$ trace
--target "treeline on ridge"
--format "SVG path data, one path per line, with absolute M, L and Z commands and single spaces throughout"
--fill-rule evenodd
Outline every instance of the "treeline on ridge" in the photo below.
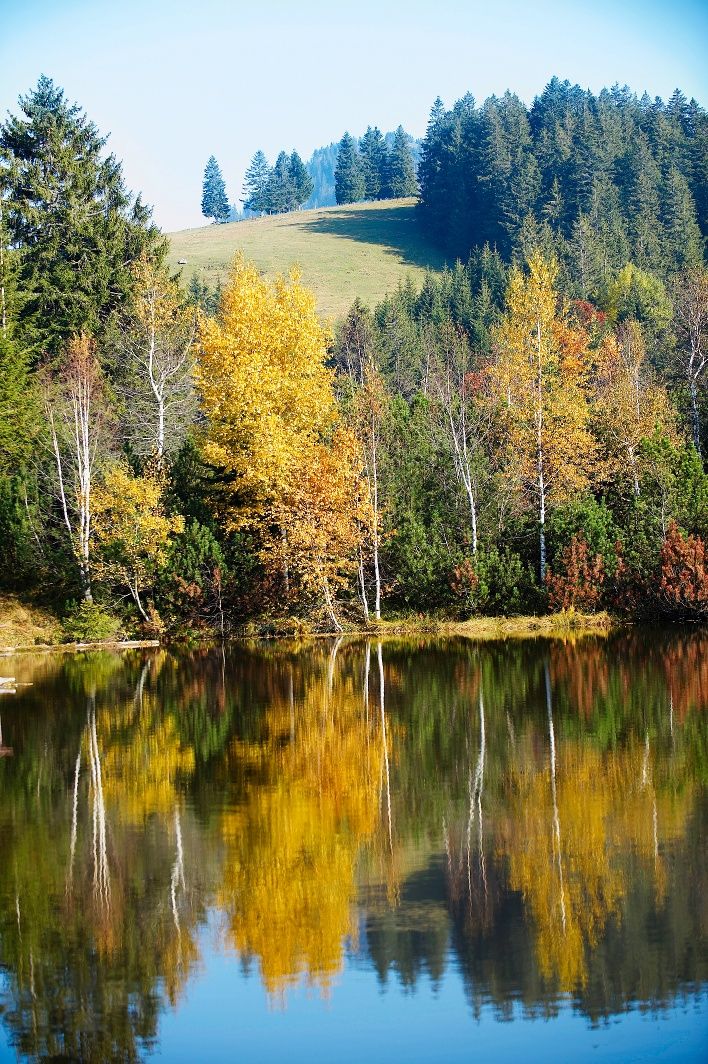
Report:
M 604 89 L 597 95 L 554 77 L 529 108 L 513 93 L 490 97 L 479 107 L 469 93 L 447 111 L 439 98 L 432 107 L 419 167 L 420 217 L 426 232 L 452 256 L 465 260 L 473 247 L 495 246 L 503 257 L 523 259 L 530 248 L 539 246 L 560 259 L 566 290 L 581 298 L 596 298 L 614 274 L 630 261 L 660 277 L 703 262 L 704 241 L 708 231 L 708 114 L 699 104 L 676 90 L 668 102 L 631 93 L 627 88 Z

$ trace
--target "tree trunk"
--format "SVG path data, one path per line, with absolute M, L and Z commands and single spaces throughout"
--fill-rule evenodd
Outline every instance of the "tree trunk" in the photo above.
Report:
M 375 596 L 374 613 L 377 621 L 381 620 L 381 583 L 379 563 L 379 521 L 378 488 L 377 447 L 376 435 L 372 426 L 372 460 L 373 490 L 372 494 L 374 525 L 373 530 L 373 556 L 375 583 Z
M 699 454 L 701 453 L 700 428 L 700 423 L 698 406 L 697 385 L 695 377 L 692 377 L 690 383 L 691 407 L 693 436 L 695 447 Z
M 369 609 L 366 592 L 364 573 L 364 568 L 363 553 L 361 547 L 359 547 L 359 557 L 358 570 L 360 590 L 361 595 L 364 619 L 365 623 L 368 627 L 370 618 Z
M 324 577 L 323 584 L 323 592 L 328 614 L 335 630 L 340 634 L 343 630 L 343 629 L 336 615 L 334 604 L 327 577 Z

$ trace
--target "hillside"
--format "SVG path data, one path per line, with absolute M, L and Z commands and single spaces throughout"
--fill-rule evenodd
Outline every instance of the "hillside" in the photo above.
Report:
M 319 313 L 334 319 L 345 313 L 356 296 L 371 306 L 410 276 L 418 282 L 427 268 L 439 269 L 444 265 L 443 257 L 422 235 L 414 217 L 414 199 L 382 201 L 304 211 L 220 225 L 210 225 L 171 234 L 170 266 L 177 269 L 179 260 L 187 260 L 181 271 L 185 282 L 194 274 L 211 284 L 224 277 L 235 254 L 240 250 L 262 270 L 270 275 L 286 272 L 295 262 L 301 267 L 303 281 L 315 291 Z

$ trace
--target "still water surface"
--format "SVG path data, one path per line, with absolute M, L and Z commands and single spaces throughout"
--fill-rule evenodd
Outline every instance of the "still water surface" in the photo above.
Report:
M 699 633 L 633 633 L 607 639 L 476 643 L 451 640 L 332 642 L 178 653 L 154 651 L 2 659 L 0 671 L 30 684 L 0 702 L 0 1059 L 220 1061 L 283 1061 L 700 1060 L 708 1056 L 708 877 L 706 863 L 708 736 L 708 637 Z

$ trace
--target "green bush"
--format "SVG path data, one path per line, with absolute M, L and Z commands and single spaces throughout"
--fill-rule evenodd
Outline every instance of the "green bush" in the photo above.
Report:
M 467 559 L 455 569 L 451 583 L 453 592 L 463 614 L 480 613 L 490 616 L 516 614 L 537 606 L 538 593 L 532 572 L 517 553 L 506 548 L 500 551 L 495 547 L 480 549 L 474 559 Z
M 115 639 L 120 628 L 120 621 L 96 603 L 81 601 L 80 603 L 72 602 L 68 603 L 66 612 L 62 622 L 62 634 L 65 642 L 98 642 Z

